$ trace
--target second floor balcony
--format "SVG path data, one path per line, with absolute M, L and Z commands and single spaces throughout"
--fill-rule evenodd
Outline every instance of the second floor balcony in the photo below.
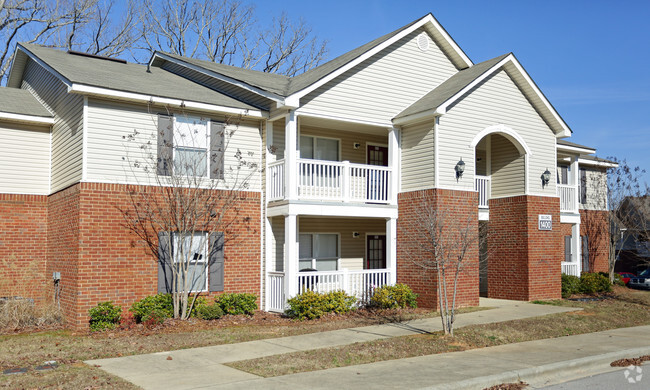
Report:
M 391 180 L 394 173 L 390 167 L 351 163 L 347 161 L 332 161 L 308 159 L 297 159 L 295 170 L 290 170 L 297 173 L 295 180 L 287 180 L 287 161 L 283 159 L 269 164 L 267 170 L 267 195 L 270 202 L 288 199 L 289 192 L 287 188 L 289 181 L 294 183 L 297 200 L 365 203 L 374 204 L 396 204 L 396 196 L 395 189 L 391 187 Z
M 556 184 L 556 191 L 557 195 L 560 199 L 560 211 L 567 213 L 578 213 L 578 187 L 574 185 Z M 489 200 L 491 196 L 491 176 L 485 176 L 475 175 L 474 188 L 478 193 L 479 199 L 479 208 L 484 209 L 489 208 Z

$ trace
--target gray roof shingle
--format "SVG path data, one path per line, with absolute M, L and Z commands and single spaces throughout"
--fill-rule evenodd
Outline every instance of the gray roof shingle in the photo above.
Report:
M 509 53 L 474 65 L 458 72 L 449 78 L 396 116 L 395 119 L 404 117 L 435 109 L 452 97 L 510 54 Z
M 583 145 L 567 141 L 563 139 L 558 139 L 557 142 L 557 144 L 567 146 L 586 149 L 595 150 L 595 148 L 590 147 Z
M 3 87 L 0 90 L 0 112 L 48 118 L 52 118 L 54 116 L 28 91 L 23 89 Z
M 72 54 L 60 50 L 49 48 L 34 44 L 21 43 L 20 45 L 44 62 L 70 82 L 115 90 L 210 104 L 234 108 L 258 110 L 257 108 L 167 71 L 154 67 L 147 73 L 147 66 L 129 63 L 122 63 L 104 59 Z

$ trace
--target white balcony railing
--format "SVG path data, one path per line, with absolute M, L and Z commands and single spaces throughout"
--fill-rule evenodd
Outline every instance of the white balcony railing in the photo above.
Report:
M 358 164 L 353 164 L 346 161 L 341 162 L 306 159 L 299 159 L 297 163 L 297 194 L 299 199 L 374 203 L 391 204 L 392 190 L 390 186 L 392 171 L 389 167 Z M 286 174 L 285 159 L 269 164 L 267 175 L 268 197 L 269 201 L 285 199 L 286 189 Z
M 489 202 L 491 186 L 491 179 L 489 176 L 485 176 L 475 175 L 475 191 L 478 191 L 479 195 L 479 203 L 478 201 L 479 208 L 489 208 Z
M 574 262 L 562 262 L 561 265 L 561 270 L 563 274 L 565 274 L 575 276 L 580 276 L 580 273 L 579 264 Z
M 284 272 L 267 272 L 267 278 L 266 295 L 267 309 L 268 311 L 283 312 L 285 307 L 284 278 Z
M 560 199 L 560 211 L 565 212 L 578 212 L 577 201 L 577 187 L 573 185 L 569 185 L 557 184 L 557 194 Z

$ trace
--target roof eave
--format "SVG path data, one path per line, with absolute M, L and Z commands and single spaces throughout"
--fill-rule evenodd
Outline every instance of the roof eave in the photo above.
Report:
M 573 153 L 577 153 L 581 155 L 585 155 L 594 154 L 596 151 L 596 149 L 587 148 L 583 148 L 572 146 L 566 145 L 556 144 L 557 151 L 561 151 Z
M 578 161 L 579 165 L 583 165 L 600 167 L 609 168 L 616 168 L 620 165 L 618 163 L 605 161 L 600 161 L 584 159 L 579 158 Z
M 392 118 L 392 123 L 397 126 L 402 126 L 427 120 L 428 119 L 432 119 L 438 116 L 445 114 L 445 111 L 434 108 L 433 109 L 427 110 L 397 118 Z
M 51 125 L 55 122 L 53 117 L 47 117 L 31 115 L 11 113 L 7 112 L 0 112 L 0 120 L 15 122 L 27 123 L 41 125 Z

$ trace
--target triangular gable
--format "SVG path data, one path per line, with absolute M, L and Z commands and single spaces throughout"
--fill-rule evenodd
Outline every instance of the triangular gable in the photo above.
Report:
M 400 125 L 425 118 L 444 114 L 449 107 L 455 103 L 474 87 L 500 70 L 505 69 L 517 85 L 523 92 L 531 103 L 553 130 L 558 137 L 567 137 L 571 135 L 571 131 L 569 127 L 524 69 L 513 54 L 509 53 L 473 66 L 456 74 L 403 111 L 393 119 L 394 123 Z

